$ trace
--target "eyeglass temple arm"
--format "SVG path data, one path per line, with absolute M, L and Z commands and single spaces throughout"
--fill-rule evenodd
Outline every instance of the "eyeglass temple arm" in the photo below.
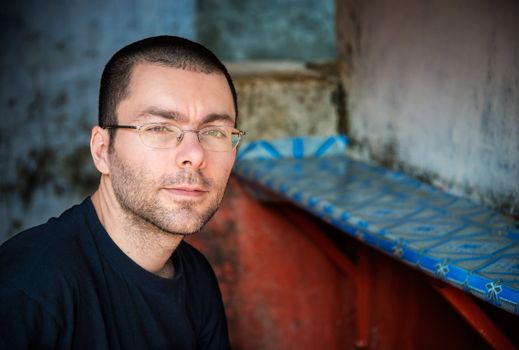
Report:
M 139 129 L 139 127 L 138 126 L 124 125 L 106 125 L 101 127 L 104 129 L 115 129 L 119 128 L 134 129 Z

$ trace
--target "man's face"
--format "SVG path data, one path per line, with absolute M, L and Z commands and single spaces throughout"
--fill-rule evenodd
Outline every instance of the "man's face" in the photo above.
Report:
M 142 143 L 136 130 L 126 129 L 119 129 L 114 140 L 113 149 L 109 155 L 110 170 L 109 177 L 116 197 L 129 219 L 142 219 L 167 232 L 183 234 L 190 234 L 198 231 L 212 216 L 220 204 L 235 157 L 235 151 L 227 152 L 217 152 L 204 150 L 200 144 L 195 133 L 185 133 L 182 142 L 172 149 L 156 149 L 146 146 Z M 118 125 L 139 125 L 152 122 L 170 122 L 185 130 L 196 130 L 209 125 L 234 126 L 235 114 L 232 96 L 224 75 L 215 73 L 209 74 L 193 72 L 154 64 L 142 63 L 133 68 L 127 96 L 117 107 Z

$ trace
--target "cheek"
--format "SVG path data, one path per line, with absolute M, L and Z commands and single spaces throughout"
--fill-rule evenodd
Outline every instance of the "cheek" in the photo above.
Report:
M 141 148 L 133 147 L 129 145 L 124 145 L 127 147 L 116 149 L 118 161 L 125 165 L 126 170 L 130 170 L 138 178 L 136 179 L 144 182 L 156 179 L 166 172 L 164 164 L 166 163 L 164 156 L 158 155 L 151 152 L 147 152 Z
M 147 161 L 152 155 L 146 149 L 142 144 L 139 137 L 137 132 L 133 133 L 133 131 L 124 131 L 125 133 L 118 131 L 119 133 L 114 140 L 114 151 L 119 159 L 127 164 L 138 166 Z
M 221 154 L 217 156 L 211 157 L 208 166 L 208 170 L 209 170 L 214 181 L 220 185 L 225 186 L 232 169 L 234 162 L 235 156 L 227 154 Z

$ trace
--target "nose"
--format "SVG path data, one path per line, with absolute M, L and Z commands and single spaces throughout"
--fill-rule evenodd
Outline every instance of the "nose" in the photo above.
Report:
M 186 168 L 188 167 L 196 169 L 201 168 L 205 165 L 205 151 L 200 143 L 198 138 L 198 134 L 194 131 L 184 131 L 183 135 L 180 140 L 175 149 L 176 153 L 176 162 L 178 167 L 182 168 Z

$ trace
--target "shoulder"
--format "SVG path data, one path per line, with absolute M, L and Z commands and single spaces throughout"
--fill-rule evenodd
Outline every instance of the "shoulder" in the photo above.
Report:
M 79 237 L 86 227 L 82 222 L 82 204 L 73 207 L 63 213 L 60 217 L 51 219 L 46 223 L 19 233 L 0 246 L 0 287 L 7 288 L 19 288 L 23 290 L 28 290 L 41 284 L 48 284 L 60 276 L 65 277 L 66 271 L 78 257 L 80 248 Z

